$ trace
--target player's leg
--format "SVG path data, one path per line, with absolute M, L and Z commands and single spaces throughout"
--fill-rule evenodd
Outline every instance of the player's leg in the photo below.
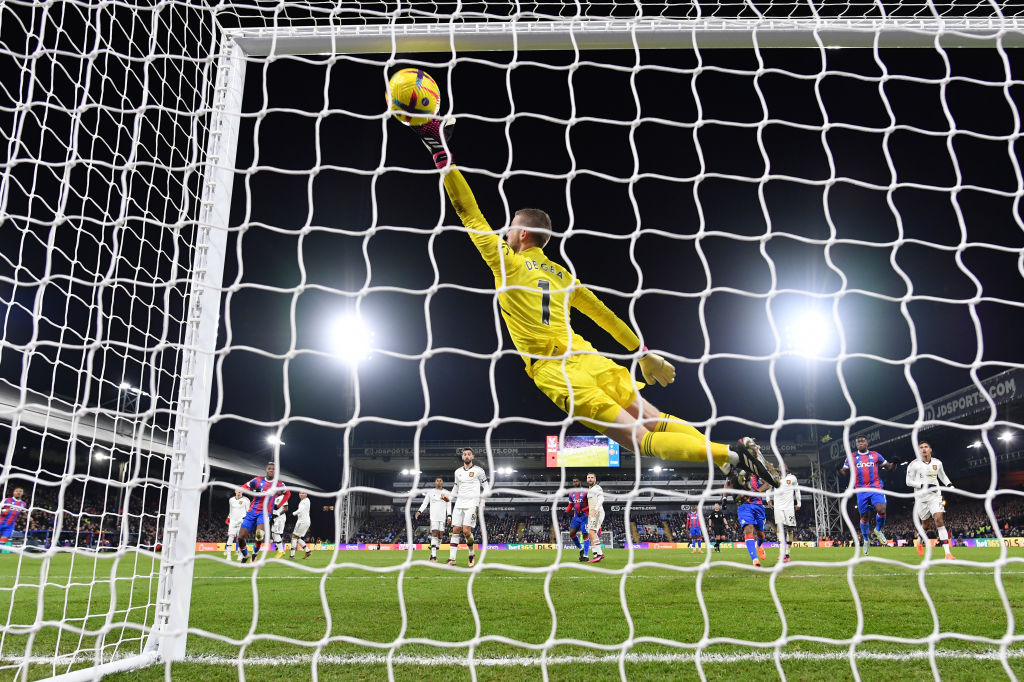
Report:
M 766 535 L 764 530 L 765 520 L 765 514 L 763 506 L 757 505 L 753 505 L 754 511 L 756 521 L 754 525 L 756 534 L 756 549 L 759 559 L 762 561 L 766 560 L 766 552 L 762 545 L 766 539 Z
M 297 546 L 300 538 L 293 533 L 291 539 L 291 546 L 289 554 L 289 558 L 294 558 Z
M 283 541 L 284 539 L 282 527 L 279 531 L 277 526 L 272 529 L 271 537 L 274 547 L 278 548 L 275 557 L 279 559 L 285 556 Z
M 876 538 L 884 545 L 888 542 L 882 530 L 886 520 L 886 500 L 885 495 L 877 492 L 874 496 L 874 507 L 876 515 L 875 531 L 874 532 Z
M 867 556 L 871 535 L 871 531 L 869 521 L 869 515 L 871 508 L 871 493 L 858 493 L 857 496 L 858 509 L 860 514 L 860 526 L 863 542 L 863 553 Z
M 932 524 L 931 514 L 927 504 L 923 504 L 921 500 L 915 500 L 913 512 L 913 517 L 915 528 L 916 539 L 915 543 L 917 552 L 919 556 L 924 556 L 925 552 L 925 548 L 929 545 L 928 531 Z
M 955 558 L 952 554 L 950 541 L 947 528 L 944 523 L 944 513 L 933 511 L 932 516 L 938 538 L 938 543 L 944 546 L 945 552 L 945 558 L 951 560 Z M 941 499 L 935 503 L 941 509 Z
M 458 509 L 454 509 L 452 513 L 452 530 L 449 541 L 450 546 L 449 555 L 449 559 L 447 565 L 456 565 L 456 560 L 458 548 L 461 541 L 461 534 L 465 512 L 467 510 Z
M 591 541 L 591 545 L 594 550 L 594 556 L 589 561 L 589 563 L 597 563 L 604 559 L 603 545 L 600 538 L 600 532 L 605 516 L 603 510 L 599 515 L 594 513 L 593 509 L 588 517 L 587 531 Z
M 239 562 L 245 563 L 249 560 L 248 553 L 248 537 L 250 533 L 249 519 L 247 517 L 243 519 L 236 537 L 236 548 L 241 558 Z
M 475 518 L 473 518 L 473 525 L 466 525 L 462 527 L 463 537 L 467 545 L 468 551 L 468 566 L 471 567 L 475 565 L 475 539 L 473 535 L 473 529 L 475 525 Z
M 776 504 L 775 511 L 775 523 L 776 533 L 779 543 L 779 555 L 785 562 L 788 558 L 788 545 L 784 511 L 781 511 Z
M 437 553 L 440 542 L 440 530 L 436 528 L 431 529 L 430 548 L 430 561 L 437 561 Z
M 225 559 L 230 561 L 231 559 L 232 546 L 235 540 L 237 533 L 237 529 L 230 525 L 229 528 L 227 538 L 225 544 Z

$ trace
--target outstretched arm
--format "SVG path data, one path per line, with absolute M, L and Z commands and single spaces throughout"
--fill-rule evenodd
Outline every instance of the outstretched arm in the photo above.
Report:
M 438 169 L 447 171 L 444 177 L 444 186 L 451 202 L 464 226 L 468 228 L 471 239 L 492 271 L 499 276 L 502 270 L 501 262 L 505 259 L 505 272 L 514 265 L 515 253 L 490 226 L 482 214 L 467 181 L 453 163 L 449 142 L 453 120 L 446 121 L 443 125 L 440 120 L 433 120 L 425 124 L 412 128 L 430 152 L 434 163 Z
M 570 301 L 570 305 L 589 317 L 629 351 L 636 351 L 640 346 L 640 342 L 633 330 L 610 309 L 588 288 L 580 284 L 578 279 Z M 638 360 L 644 380 L 649 383 L 658 383 L 663 386 L 674 381 L 675 367 L 658 354 L 649 352 L 644 348 L 644 355 Z

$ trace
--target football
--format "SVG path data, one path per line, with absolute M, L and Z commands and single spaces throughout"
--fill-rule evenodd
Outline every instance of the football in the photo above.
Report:
M 423 125 L 430 120 L 430 116 L 436 114 L 440 104 L 439 88 L 433 78 L 423 70 L 412 68 L 407 68 L 398 71 L 391 76 L 388 84 L 387 99 L 391 112 L 400 122 L 413 126 Z

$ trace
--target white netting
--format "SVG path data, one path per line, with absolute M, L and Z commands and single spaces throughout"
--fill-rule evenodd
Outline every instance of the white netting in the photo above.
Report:
M 959 559 L 990 582 L 970 595 L 985 625 L 951 617 L 942 572 L 904 546 L 862 555 L 851 483 L 834 473 L 857 433 L 870 434 L 873 448 L 907 458 L 915 439 L 980 440 L 972 459 L 935 447 L 964 492 L 948 496 L 1000 542 L 1021 511 L 1012 470 L 1019 452 L 998 437 L 1020 421 L 1015 381 L 1024 365 L 1011 333 L 1022 312 L 1018 78 L 1021 5 L 1001 3 L 489 3 L 153 2 L 142 6 L 102 2 L 8 3 L 1 8 L 5 153 L 0 194 L 4 328 L 0 358 L 9 441 L 1 474 L 5 493 L 24 486 L 31 525 L 0 560 L 0 662 L 34 676 L 159 651 L 167 665 L 183 657 L 186 677 L 214 664 L 262 675 L 261 664 L 294 665 L 298 675 L 401 676 L 426 666 L 467 667 L 474 678 L 526 664 L 556 678 L 598 664 L 611 676 L 705 675 L 763 659 L 782 677 L 829 665 L 835 675 L 881 674 L 890 658 L 917 660 L 937 677 L 948 660 L 1015 676 L 1020 656 L 1018 556 L 1005 546 Z M 493 228 L 504 227 L 520 205 L 549 210 L 557 230 L 548 254 L 563 263 L 678 368 L 675 385 L 644 392 L 654 403 L 724 442 L 749 433 L 791 460 L 815 519 L 811 541 L 854 541 L 841 556 L 818 548 L 756 571 L 738 548 L 728 568 L 637 546 L 678 542 L 685 510 L 707 511 L 723 492 L 710 467 L 659 463 L 622 452 L 622 477 L 609 472 L 608 537 L 616 549 L 602 565 L 577 567 L 561 522 L 568 480 L 543 474 L 543 435 L 579 432 L 528 380 L 501 324 L 489 274 L 453 212 L 418 141 L 382 111 L 384 83 L 403 65 L 424 68 L 442 87 L 442 113 L 456 117 L 455 154 Z M 205 428 L 215 446 L 247 451 L 257 470 L 270 457 L 327 490 L 311 531 L 329 547 L 298 567 L 229 565 L 222 557 L 224 498 L 253 471 L 211 472 Z M 436 473 L 449 489 L 459 447 L 469 441 L 494 482 L 476 540 L 550 551 L 480 550 L 475 568 L 444 571 L 424 564 L 429 528 L 411 518 Z M 372 363 L 339 368 L 326 322 L 345 311 L 377 326 Z M 909 620 L 882 626 L 870 590 L 893 575 L 919 590 L 899 601 Z M 573 318 L 575 329 L 625 365 L 636 361 L 594 325 Z M 911 517 L 905 486 L 890 478 L 890 529 Z M 831 628 L 821 624 L 822 602 L 838 595 Z M 344 544 L 398 550 L 378 555 L 343 551 Z M 818 315 L 810 332 L 795 323 L 805 311 Z M 722 620 L 739 608 L 750 608 L 751 619 Z M 192 553 L 194 539 L 220 551 Z M 804 343 L 823 329 L 821 347 Z

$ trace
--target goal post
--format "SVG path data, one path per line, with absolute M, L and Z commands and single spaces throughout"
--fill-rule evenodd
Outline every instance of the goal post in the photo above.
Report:
M 147 420 L 159 412 L 169 422 L 173 435 L 170 453 L 159 452 L 159 458 L 167 462 L 166 479 L 154 484 L 162 487 L 163 505 L 160 515 L 160 551 L 145 548 L 139 552 L 160 562 L 153 604 L 148 604 L 142 622 L 130 625 L 146 634 L 144 645 L 129 655 L 108 655 L 102 639 L 116 629 L 109 618 L 98 628 L 94 625 L 46 624 L 81 640 L 85 635 L 98 635 L 97 645 L 61 650 L 58 643 L 52 653 L 65 668 L 91 662 L 91 667 L 69 670 L 56 678 L 66 680 L 91 680 L 107 674 L 158 664 L 166 665 L 187 659 L 190 636 L 210 634 L 190 624 L 201 493 L 210 489 L 209 434 L 215 404 L 212 397 L 224 389 L 216 372 L 219 351 L 217 341 L 221 325 L 222 295 L 230 283 L 225 281 L 229 231 L 233 230 L 232 209 L 238 202 L 233 190 L 239 174 L 236 168 L 248 64 L 287 58 L 370 54 L 389 55 L 390 63 L 400 61 L 403 53 L 450 53 L 454 59 L 465 52 L 496 51 L 513 53 L 554 50 L 582 51 L 595 50 L 729 49 L 815 48 L 820 50 L 845 47 L 878 49 L 889 47 L 930 48 L 985 47 L 999 49 L 1024 47 L 1024 20 L 1019 16 L 1002 14 L 997 8 L 987 16 L 947 16 L 934 11 L 917 16 L 809 17 L 796 18 L 699 16 L 691 19 L 644 15 L 642 2 L 637 5 L 638 16 L 631 18 L 539 16 L 526 21 L 496 14 L 485 21 L 473 21 L 457 15 L 433 16 L 425 21 L 385 22 L 375 11 L 356 9 L 351 20 L 341 19 L 332 11 L 312 12 L 312 20 L 296 20 L 292 26 L 272 12 L 262 14 L 247 3 L 222 3 L 216 10 L 191 2 L 159 2 L 132 18 L 123 38 L 112 39 L 99 51 L 104 57 L 119 58 L 123 52 L 129 74 L 138 61 L 145 75 L 125 86 L 147 92 L 147 87 L 163 93 L 164 101 L 150 101 L 147 94 L 132 93 L 131 107 L 104 103 L 105 91 L 90 102 L 89 85 L 102 69 L 90 63 L 69 87 L 83 89 L 86 94 L 54 104 L 46 103 L 49 85 L 41 84 L 31 62 L 55 59 L 69 51 L 64 45 L 36 53 L 32 41 L 44 44 L 50 38 L 32 31 L 63 30 L 55 20 L 21 23 L 28 35 L 22 48 L 4 47 L 0 54 L 19 65 L 21 82 L 3 112 L 11 126 L 0 181 L 0 219 L 11 220 L 27 236 L 38 224 L 53 230 L 66 222 L 81 222 L 76 228 L 89 237 L 94 222 L 102 244 L 117 244 L 122 232 L 154 226 L 174 235 L 165 243 L 162 237 L 142 237 L 158 258 L 169 260 L 153 270 L 136 276 L 147 281 L 129 281 L 142 287 L 180 289 L 185 281 L 181 319 L 165 305 L 162 320 L 129 321 L 128 327 L 146 327 L 146 334 L 153 337 L 138 345 L 128 332 L 113 343 L 127 356 L 136 356 L 136 361 L 123 363 L 146 375 L 173 374 L 173 391 L 167 388 L 168 379 L 161 386 L 161 398 L 154 398 Z M 26 154 L 29 121 L 27 112 L 38 104 L 63 110 L 75 131 L 93 109 L 113 116 L 134 110 L 142 117 L 152 108 L 161 116 L 174 117 L 174 123 L 153 123 L 153 130 L 145 131 L 139 120 L 123 140 L 114 139 L 111 153 L 94 151 L 101 141 L 92 140 L 94 159 L 72 149 L 58 162 Z M 119 3 L 84 0 L 80 2 L 24 3 L 32 17 L 58 11 L 93 13 L 97 24 L 103 24 L 105 8 Z M 105 206 L 96 216 L 84 207 L 81 215 L 70 221 L 64 208 L 76 190 L 84 196 L 124 191 L 123 204 Z M 173 16 L 180 11 L 188 16 L 181 21 L 197 26 L 191 44 L 179 43 L 172 33 L 158 51 L 153 50 L 155 26 Z M 832 531 L 839 521 L 839 507 L 834 500 L 846 494 L 830 492 L 814 495 L 815 522 L 819 532 Z M 103 363 L 93 364 L 92 348 L 111 341 L 101 330 L 66 344 L 82 351 L 75 370 L 85 375 Z M 130 278 L 98 262 L 87 275 L 95 281 L 88 285 L 98 291 Z M 11 453 L 1 471 L 5 488 L 19 476 L 39 484 L 45 480 L 42 453 L 35 471 L 18 471 L 10 465 Z M 32 651 L 32 632 L 22 655 L 0 650 L 1 662 L 25 671 L 30 662 L 38 663 L 38 653 Z M 402 605 L 402 632 L 389 647 L 373 641 L 372 646 L 388 648 L 387 664 L 391 673 L 394 655 L 400 647 L 421 641 L 404 640 L 407 615 Z M 125 465 L 124 491 L 152 483 L 148 474 Z M 62 175 L 54 181 L 54 207 L 39 198 L 51 192 L 46 180 L 40 178 L 51 164 L 63 168 Z M 24 396 L 10 413 L 12 437 L 9 451 L 13 451 L 16 432 L 25 428 L 20 420 L 27 407 Z M 348 525 L 352 514 L 352 488 L 363 494 L 372 489 L 359 484 L 336 492 L 345 498 L 344 511 L 339 510 Z M 102 169 L 123 177 L 106 178 L 104 182 L 86 180 L 80 189 L 76 174 L 83 165 L 87 173 Z M 175 80 L 159 68 L 165 57 L 191 65 Z M 84 397 L 70 407 L 72 440 L 79 435 L 78 412 L 89 409 Z M 543 642 L 523 645 L 541 653 L 544 667 L 549 650 L 564 643 L 550 636 Z M 632 619 L 627 640 L 622 645 L 600 646 L 623 656 L 635 645 Z M 64 124 L 49 124 L 42 118 L 39 134 L 61 137 Z M 698 661 L 702 650 L 713 644 L 706 630 L 698 642 L 681 645 L 695 650 Z M 856 635 L 839 643 L 850 645 L 850 660 L 856 674 L 853 649 L 866 639 L 859 629 Z M 149 178 L 142 169 L 150 164 L 174 177 L 169 180 Z M 38 345 L 34 337 L 28 342 L 4 340 L 29 355 Z M 818 480 L 810 484 L 823 488 L 826 475 L 816 457 L 812 466 Z M 479 614 L 473 608 L 477 630 L 470 641 L 470 651 L 482 642 Z M 292 645 L 283 635 L 247 635 L 245 647 L 254 639 L 277 640 Z M 309 2 L 279 2 L 280 10 L 308 8 Z M 1011 632 L 999 642 L 1007 672 L 1006 651 L 1014 636 Z M 144 155 L 147 143 L 169 148 L 163 154 Z M 16 276 L 8 273 L 26 265 L 16 263 L 1 273 L 6 281 L 16 282 Z M 62 494 L 76 474 L 55 473 L 62 481 Z M 565 531 L 560 532 L 562 550 L 575 548 Z M 324 642 L 310 644 L 314 651 L 312 665 L 316 666 Z M 626 549 L 632 566 L 634 552 L 627 525 Z M 25 372 L 18 387 L 23 394 L 32 388 Z M 35 275 L 42 281 L 49 281 L 49 264 Z M 32 311 L 37 321 L 45 316 L 41 301 Z M 611 530 L 601 532 L 606 547 L 613 547 Z M 135 453 L 145 448 L 142 435 L 135 434 Z M 44 251 L 47 260 L 61 257 L 52 246 Z M 758 645 L 781 651 L 781 640 Z M 193 88 L 188 97 L 181 98 L 175 88 Z M 636 175 L 626 168 L 624 182 L 635 182 Z M 90 306 L 102 310 L 102 291 Z M 552 613 L 556 611 L 545 584 L 545 598 Z M 27 183 L 22 169 L 27 165 L 34 169 Z M 775 573 L 772 577 L 774 602 L 781 611 L 783 607 L 774 592 Z M 854 417 L 838 426 L 848 433 Z M 459 101 L 460 95 L 441 96 L 446 102 Z M 699 574 L 698 586 L 707 566 L 691 569 Z M 84 475 L 90 482 L 99 477 L 91 470 Z M 935 638 L 928 640 L 929 652 L 934 656 Z M 15 21 L 14 10 L 0 8 L 0 12 L 11 12 L 8 21 Z M 147 38 L 141 49 L 135 31 Z M 345 643 L 365 643 L 369 641 L 350 637 Z M 407 559 L 401 571 L 401 580 L 412 561 Z M 239 11 L 235 21 L 224 20 L 235 10 Z M 73 321 L 63 322 L 66 331 L 76 327 Z M 71 147 L 79 144 L 77 132 L 72 135 Z M 47 433 L 46 423 L 53 415 L 43 418 L 42 433 Z M 624 575 L 622 583 L 622 603 L 626 605 Z M 47 561 L 57 554 L 52 548 L 44 557 Z M 128 535 L 128 525 L 121 526 L 122 539 Z M 777 293 L 774 268 L 771 293 Z M 73 548 L 68 552 L 75 557 L 84 551 Z M 379 91 L 364 96 L 380 100 Z M 787 420 L 782 414 L 772 427 Z M 127 517 L 128 502 L 119 512 Z M 149 19 L 150 34 L 142 27 Z M 558 566 L 547 569 L 549 578 Z M 811 2 L 810 13 L 815 14 L 817 8 Z M 202 79 L 189 78 L 200 71 Z M 102 440 L 93 435 L 91 445 Z M 135 209 L 134 202 L 142 203 L 142 209 Z M 368 284 L 358 292 L 365 296 Z M 1000 595 L 1007 601 L 1000 582 Z M 148 302 L 149 309 L 161 304 Z M 127 552 L 122 546 L 118 558 Z M 708 613 L 701 601 L 705 619 Z M 514 566 L 503 567 L 514 573 Z M 455 116 L 465 113 L 457 108 Z M 97 416 L 92 426 L 100 424 Z M 119 6 L 116 12 L 128 11 Z M 469 665 L 474 665 L 472 652 Z

